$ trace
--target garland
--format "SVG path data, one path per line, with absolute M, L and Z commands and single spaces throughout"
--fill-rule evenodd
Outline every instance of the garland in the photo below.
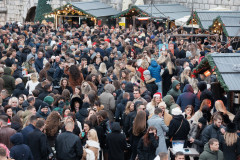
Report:
M 209 55 L 208 55 L 201 61 L 197 67 L 193 69 L 192 77 L 195 78 L 196 78 L 198 74 L 209 69 L 211 69 L 210 72 L 215 72 L 217 76 L 217 78 L 222 88 L 227 92 L 229 91 L 229 89 L 221 75 L 221 74 L 216 66 L 216 65 L 210 53 Z
M 213 20 L 213 23 L 210 27 L 209 25 L 209 30 L 212 28 L 214 28 L 214 24 L 217 20 L 218 22 L 219 23 L 220 23 L 222 27 L 223 31 L 224 34 L 228 37 L 229 37 L 228 33 L 226 29 L 226 26 L 223 22 L 220 16 L 219 16 Z
M 197 20 L 197 23 L 202 30 L 205 30 L 202 25 L 201 21 L 196 11 L 194 11 L 193 15 L 192 13 L 186 24 L 189 25 L 191 20 L 192 20 L 192 18 Z M 193 22 L 192 21 L 192 23 L 193 23 Z

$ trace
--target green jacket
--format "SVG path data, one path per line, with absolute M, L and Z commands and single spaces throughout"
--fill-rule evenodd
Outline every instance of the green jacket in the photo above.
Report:
M 163 101 L 166 103 L 166 107 L 169 111 L 170 115 L 172 111 L 172 109 L 173 109 L 179 106 L 175 103 L 175 102 L 173 97 L 170 95 L 165 95 L 167 96 L 163 97 Z
M 172 89 L 168 91 L 167 95 L 171 95 L 174 99 L 176 103 L 178 97 L 181 93 L 181 92 L 180 88 L 178 91 L 176 88 L 177 85 L 181 83 L 180 82 L 176 80 L 174 80 L 172 84 Z
M 4 87 L 8 92 L 10 96 L 15 88 L 15 80 L 13 76 L 11 74 L 12 70 L 10 69 L 12 68 L 6 67 L 4 69 L 4 76 L 3 74 L 2 78 L 4 81 Z
M 206 143 L 204 147 L 204 151 L 202 153 L 199 158 L 199 160 L 221 160 L 225 159 L 223 157 L 223 152 L 219 150 L 217 151 L 211 151 L 208 143 Z

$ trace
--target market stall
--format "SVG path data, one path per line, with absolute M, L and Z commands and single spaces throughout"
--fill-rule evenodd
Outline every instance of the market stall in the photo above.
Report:
M 213 94 L 215 99 L 219 99 L 222 95 L 220 95 L 220 93 L 224 93 L 224 90 L 227 94 L 228 102 L 228 106 L 231 112 L 235 112 L 238 107 L 239 109 L 240 98 L 239 100 L 240 86 L 239 80 L 240 78 L 240 54 L 234 53 L 214 53 L 206 56 L 199 64 L 196 68 L 194 68 L 192 76 L 196 78 L 199 74 L 203 74 L 206 77 L 213 75 L 216 76 L 217 82 L 213 83 L 215 84 L 219 84 L 219 87 L 215 87 L 214 94 Z
M 55 24 L 56 26 L 60 26 L 61 24 L 65 24 L 66 22 L 72 26 L 74 25 L 86 23 L 90 26 L 98 25 L 107 24 L 107 25 L 114 24 L 110 18 L 110 17 L 119 13 L 120 12 L 116 10 L 110 6 L 101 2 L 97 1 L 91 1 L 89 2 L 72 2 L 68 3 L 65 5 L 55 9 L 51 12 L 45 15 L 47 17 L 54 17 Z

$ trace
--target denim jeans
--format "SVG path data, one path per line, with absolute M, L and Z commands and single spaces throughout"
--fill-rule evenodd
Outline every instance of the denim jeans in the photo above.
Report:
M 156 84 L 158 87 L 158 93 L 159 91 L 162 95 L 162 81 L 158 82 Z

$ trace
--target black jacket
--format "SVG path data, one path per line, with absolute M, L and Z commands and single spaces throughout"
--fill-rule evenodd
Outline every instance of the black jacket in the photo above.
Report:
M 143 140 L 143 138 L 141 138 L 138 144 L 137 151 L 138 155 L 138 159 L 141 160 L 154 160 L 155 156 L 156 158 L 155 151 L 156 153 L 156 149 L 158 146 L 158 140 L 156 140 L 153 133 L 149 134 L 150 145 L 149 143 L 148 146 L 145 146 Z
M 146 87 L 149 92 L 151 92 L 151 97 L 153 97 L 153 95 L 157 92 L 158 88 L 158 87 L 155 82 L 156 79 L 154 78 L 151 79 L 147 81 L 144 81 Z
M 11 96 L 18 97 L 22 94 L 26 95 L 27 97 L 29 93 L 27 89 L 25 89 L 25 87 L 23 83 L 19 83 L 21 84 L 16 85 L 16 87 L 13 92 L 13 95 Z
M 177 116 L 173 116 L 173 118 L 170 123 L 169 128 L 169 133 L 168 131 L 169 138 L 172 138 L 173 136 L 173 140 L 187 140 L 188 137 L 186 136 L 189 134 L 190 128 L 189 122 L 182 116 L 184 115 L 175 115 Z M 178 131 L 176 134 L 177 129 Z M 181 121 L 182 122 L 182 126 L 181 123 Z M 181 125 L 181 127 L 179 126 Z M 180 127 L 180 130 L 179 128 Z
M 212 138 L 216 138 L 219 142 L 220 146 L 220 149 L 223 143 L 223 141 L 221 140 L 223 140 L 222 136 L 223 136 L 220 130 L 220 128 L 213 124 L 212 124 L 208 126 L 203 130 L 202 135 L 202 141 L 204 145 Z
M 33 132 L 29 133 L 27 139 L 28 137 L 28 145 L 30 148 L 32 152 L 34 159 L 35 160 L 47 160 L 48 158 L 49 152 L 50 154 L 49 149 L 49 147 L 47 141 L 47 136 L 42 132 L 38 129 L 36 127 Z
M 238 158 L 236 157 L 240 155 L 240 140 L 239 136 L 236 143 L 235 143 L 231 146 L 227 146 L 225 142 L 223 143 L 222 147 L 222 151 L 224 156 L 224 160 L 235 160 Z
M 108 159 L 111 160 L 124 160 L 124 151 L 127 147 L 127 144 L 125 135 L 121 134 L 121 128 L 119 124 L 120 123 L 114 122 L 112 125 L 112 133 L 108 134 L 106 138 L 106 142 L 108 151 Z
M 133 101 L 134 100 L 133 91 L 133 84 L 131 82 L 127 82 L 125 86 L 125 92 L 126 92 L 130 94 L 130 98 L 129 101 Z M 117 99 L 116 104 L 120 103 L 123 98 L 123 92 Z
M 124 123 L 122 121 L 122 116 L 125 109 L 126 105 L 128 101 L 128 99 L 124 99 L 126 98 L 122 99 L 121 103 L 117 104 L 115 115 L 115 118 L 116 122 L 120 122 L 120 124 Z
M 55 142 L 56 155 L 58 160 L 78 160 L 82 158 L 83 150 L 81 143 L 81 142 L 80 138 L 72 133 L 73 132 L 66 131 L 57 136 L 56 143 Z
M 173 74 L 169 74 L 169 70 L 166 68 L 163 73 L 162 76 L 162 93 L 163 93 L 162 97 L 166 96 L 168 91 L 170 90 L 172 84 L 171 79 L 172 78 L 174 74 Z M 174 70 L 173 70 L 173 73 L 176 71 Z

